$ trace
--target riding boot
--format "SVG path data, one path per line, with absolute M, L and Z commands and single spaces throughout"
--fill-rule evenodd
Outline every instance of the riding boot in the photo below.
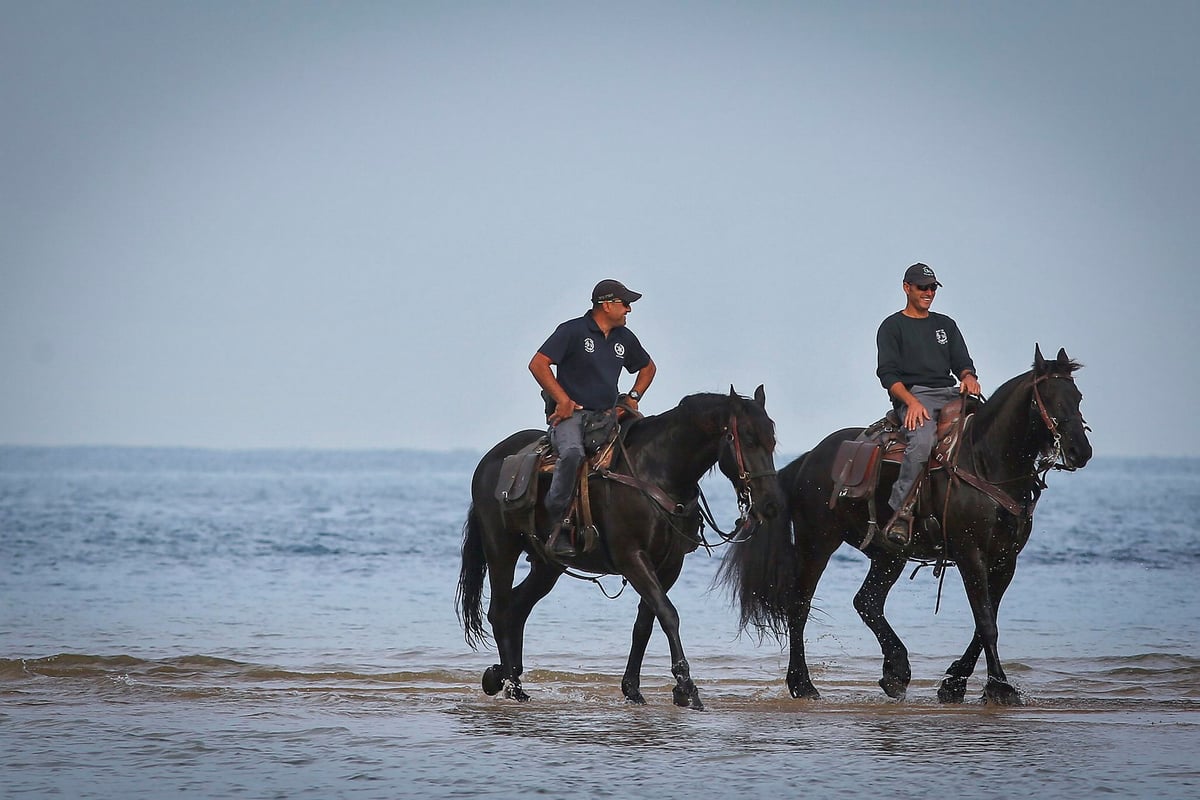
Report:
M 546 507 L 547 530 L 542 540 L 548 552 L 555 557 L 570 557 L 576 555 L 575 549 L 572 543 L 573 526 L 571 509 L 572 495 L 564 507 Z
M 911 542 L 913 523 L 913 509 L 924 480 L 923 474 L 913 484 L 885 528 L 883 542 L 889 549 L 902 550 L 908 547 Z
M 547 542 L 547 547 L 551 554 L 558 558 L 569 558 L 578 555 L 575 547 L 572 543 L 573 535 L 573 526 L 570 518 L 564 518 L 557 521 L 551 528 Z

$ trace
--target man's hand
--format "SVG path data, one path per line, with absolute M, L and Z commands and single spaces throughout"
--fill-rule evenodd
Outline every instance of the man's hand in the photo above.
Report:
M 582 406 L 567 398 L 557 403 L 555 410 L 548 419 L 548 423 L 555 426 L 563 420 L 568 418 L 573 415 L 574 411 L 582 409 Z
M 962 378 L 960 385 L 960 393 L 966 395 L 980 395 L 982 394 L 980 385 L 976 377 L 973 373 L 969 373 Z
M 905 428 L 909 430 L 914 430 L 921 426 L 924 422 L 931 418 L 927 410 L 920 402 L 913 398 L 911 402 L 907 404 L 904 422 Z

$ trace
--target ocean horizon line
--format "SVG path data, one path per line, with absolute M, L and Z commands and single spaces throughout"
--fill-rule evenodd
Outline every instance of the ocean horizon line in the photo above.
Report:
M 421 453 L 435 455 L 463 455 L 472 454 L 481 456 L 494 446 L 495 441 L 479 447 L 455 446 L 441 448 L 399 445 L 371 446 L 341 445 L 222 445 L 182 444 L 64 443 L 34 443 L 0 442 L 0 450 L 75 450 L 162 451 L 242 454 L 269 453 L 314 453 L 353 453 L 374 454 L 397 453 Z M 1096 459 L 1113 460 L 1125 460 L 1186 461 L 1200 459 L 1200 454 L 1120 453 L 1096 454 Z M 804 451 L 782 454 L 791 459 L 802 455 Z

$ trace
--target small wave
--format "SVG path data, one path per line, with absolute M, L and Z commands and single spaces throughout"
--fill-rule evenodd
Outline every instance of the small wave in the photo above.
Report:
M 374 684 L 385 687 L 443 684 L 461 684 L 466 676 L 463 672 L 450 670 L 419 670 L 370 673 L 351 670 L 298 670 L 196 654 L 170 658 L 148 660 L 129 655 L 98 655 L 63 653 L 36 659 L 0 659 L 0 681 L 18 681 L 35 677 L 86 680 L 93 679 L 129 678 L 164 684 L 195 681 L 261 685 L 282 684 L 294 687 L 308 686 Z
M 0 659 L 0 693 L 27 695 L 33 693 L 52 701 L 57 695 L 93 692 L 167 700 L 289 695 L 328 698 L 339 703 L 376 702 L 393 695 L 465 702 L 486 701 L 480 686 L 483 667 L 374 671 L 347 669 L 294 669 L 198 654 L 162 659 L 144 659 L 133 656 L 63 653 L 38 659 Z M 1128 710 L 1132 707 L 1200 711 L 1200 693 L 1194 688 L 1200 681 L 1200 659 L 1179 654 L 1145 653 L 1083 661 L 1046 659 L 1035 664 L 1014 662 L 1005 665 L 1030 708 L 1089 710 Z M 782 675 L 707 675 L 697 678 L 704 700 L 731 709 L 770 711 L 779 708 L 827 711 L 852 708 L 876 709 L 890 703 L 871 677 L 817 674 L 824 701 L 808 707 L 791 700 Z M 622 702 L 619 675 L 601 671 L 532 669 L 524 675 L 525 690 L 547 702 Z M 936 681 L 917 681 L 911 685 L 904 706 L 913 713 L 923 708 L 946 708 L 936 700 Z M 670 702 L 673 681 L 657 676 L 644 681 L 642 689 L 648 700 Z M 966 707 L 979 706 L 984 676 L 973 675 Z

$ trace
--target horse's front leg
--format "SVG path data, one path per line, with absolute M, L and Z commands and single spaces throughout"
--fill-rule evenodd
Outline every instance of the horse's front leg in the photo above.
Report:
M 676 685 L 673 689 L 673 701 L 676 705 L 700 710 L 704 708 L 697 689 L 690 675 L 690 667 L 686 658 L 679 633 L 679 614 L 667 595 L 667 591 L 677 578 L 682 566 L 682 554 L 656 572 L 646 553 L 639 551 L 631 560 L 624 572 L 631 584 L 658 621 L 669 642 L 672 665 L 671 671 L 676 680 Z M 631 663 L 635 653 L 631 653 Z M 639 622 L 641 617 L 639 605 Z
M 1020 693 L 1008 681 L 998 654 L 998 629 L 997 618 L 999 601 L 1012 576 L 1013 568 L 991 575 L 983 563 L 983 553 L 976 551 L 959 560 L 959 568 L 975 621 L 975 635 L 986 659 L 988 678 L 984 691 L 984 701 L 1003 705 L 1021 705 Z M 969 656 L 975 643 L 974 639 L 963 657 Z
M 899 577 L 906 562 L 903 558 L 878 550 L 872 555 L 870 571 L 854 598 L 854 606 L 860 617 L 876 636 L 884 658 L 882 674 L 879 685 L 889 697 L 900 699 L 904 697 L 911 679 L 911 668 L 906 647 L 884 616 L 884 607 L 888 593 Z
M 636 704 L 645 704 L 645 700 L 640 691 L 640 673 L 647 646 L 652 633 L 655 616 L 649 605 L 644 600 L 639 603 L 637 615 L 633 629 L 631 649 L 621 685 L 624 696 L 630 701 Z
M 944 703 L 961 703 L 965 697 L 967 682 L 974 670 L 982 650 L 982 642 L 977 631 L 962 656 L 951 664 L 942 680 L 938 684 L 938 700 Z

